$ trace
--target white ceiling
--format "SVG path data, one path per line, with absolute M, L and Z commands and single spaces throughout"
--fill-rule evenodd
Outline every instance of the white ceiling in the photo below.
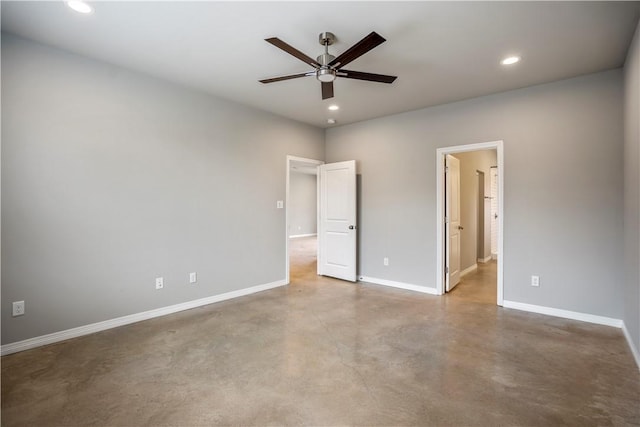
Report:
M 96 12 L 86 16 L 73 12 L 62 2 L 2 2 L 2 30 L 198 89 L 231 100 L 320 127 L 328 127 L 327 118 L 336 118 L 338 125 L 541 83 L 622 66 L 639 16 L 640 2 L 244 2 L 91 2 Z M 259 79 L 308 71 L 309 66 L 264 41 L 268 37 L 277 37 L 315 58 L 324 49 L 318 43 L 318 34 L 324 31 L 334 32 L 339 40 L 329 50 L 336 56 L 373 30 L 388 40 L 350 64 L 348 69 L 400 76 L 392 85 L 339 78 L 335 84 L 335 98 L 322 101 L 319 82 L 311 77 L 263 85 Z M 499 60 L 509 54 L 522 55 L 522 62 L 509 68 L 500 65 Z M 337 113 L 326 109 L 333 102 L 341 107 Z

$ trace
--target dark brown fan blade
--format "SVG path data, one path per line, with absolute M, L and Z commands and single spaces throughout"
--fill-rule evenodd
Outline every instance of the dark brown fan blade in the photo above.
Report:
M 397 78 L 397 76 L 383 75 L 378 74 L 345 70 L 343 69 L 338 71 L 337 75 L 340 77 L 370 81 L 385 83 L 393 83 Z
M 349 63 L 386 41 L 384 38 L 375 32 L 371 32 L 371 33 L 329 63 L 329 65 L 339 69 Z
M 259 82 L 264 83 L 270 83 L 275 82 L 303 77 L 304 77 L 310 74 L 308 73 L 300 73 L 302 74 L 297 74 L 278 77 L 260 80 L 259 81 Z
M 331 98 L 334 96 L 334 91 L 333 82 L 322 82 L 322 100 L 326 99 Z
M 318 69 L 321 65 L 318 62 L 296 49 L 283 41 L 275 37 L 264 39 L 266 41 L 290 54 L 295 57 L 312 66 Z

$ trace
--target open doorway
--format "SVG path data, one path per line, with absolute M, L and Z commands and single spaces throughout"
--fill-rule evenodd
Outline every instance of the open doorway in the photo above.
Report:
M 502 176 L 503 160 L 502 141 L 443 148 L 437 150 L 437 222 L 437 285 L 439 294 L 450 292 L 453 297 L 502 305 L 503 297 L 502 273 L 503 269 L 502 244 Z M 495 236 L 495 247 L 492 248 L 492 236 Z M 492 181 L 488 178 L 495 175 L 492 192 Z
M 318 252 L 317 236 L 318 224 L 318 190 L 317 167 L 325 162 L 317 160 L 291 156 L 287 156 L 286 209 L 286 283 L 290 282 L 291 278 L 298 278 L 308 274 L 316 275 Z

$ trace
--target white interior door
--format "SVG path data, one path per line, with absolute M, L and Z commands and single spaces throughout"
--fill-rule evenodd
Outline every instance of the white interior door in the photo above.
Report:
M 318 235 L 319 254 L 318 265 L 318 274 L 356 282 L 356 250 L 357 246 L 356 231 L 356 179 L 355 160 L 349 161 L 320 165 L 318 169 L 320 216 Z
M 447 247 L 445 264 L 446 268 L 445 275 L 445 280 L 446 292 L 451 290 L 460 282 L 460 231 L 462 228 L 460 224 L 460 164 L 458 159 L 450 155 L 446 155 L 445 171 L 446 179 L 446 186 L 445 190 L 446 196 L 446 211 L 445 215 L 446 219 L 445 230 Z

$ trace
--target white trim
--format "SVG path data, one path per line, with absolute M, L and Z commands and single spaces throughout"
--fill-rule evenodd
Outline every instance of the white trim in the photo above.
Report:
M 482 263 L 486 263 L 493 259 L 491 255 L 490 255 L 484 258 L 479 258 L 478 257 L 477 262 Z
M 151 310 L 82 326 L 37 337 L 32 338 L 17 342 L 6 344 L 1 346 L 0 355 L 5 355 L 38 347 L 118 327 L 190 309 L 227 300 L 240 297 L 259 292 L 282 286 L 288 284 L 283 280 L 277 281 L 242 289 L 200 299 Z
M 497 260 L 498 258 L 498 254 L 496 253 L 492 253 L 491 255 L 491 259 L 493 260 Z
M 324 161 L 288 155 L 286 157 L 286 177 L 285 200 L 285 207 L 284 205 L 285 213 L 285 284 L 289 284 L 290 280 L 290 270 L 289 247 L 289 211 L 290 189 L 290 184 L 291 162 L 295 161 L 308 163 L 314 165 L 319 165 L 324 164 Z M 319 210 L 317 210 L 317 217 L 316 222 L 319 223 Z M 317 200 L 319 197 L 319 192 L 317 188 Z M 318 199 L 316 205 L 319 207 Z
M 498 253 L 503 255 L 504 229 L 504 144 L 502 140 L 496 141 L 439 148 L 436 151 L 436 193 L 437 197 L 436 204 L 436 285 L 437 295 L 444 294 L 444 201 L 444 158 L 447 154 L 451 154 L 463 152 L 493 149 L 497 149 L 498 185 Z M 503 304 L 504 287 L 503 276 L 503 261 L 504 257 L 500 256 L 497 261 L 497 305 L 502 306 Z
M 299 238 L 308 237 L 317 236 L 317 233 L 308 233 L 310 234 L 306 234 L 290 235 L 289 238 L 291 239 L 295 238 Z
M 626 325 L 623 320 L 622 325 L 622 330 L 625 337 L 629 346 L 636 363 L 640 371 L 640 351 L 636 348 L 628 330 L 627 331 Z
M 383 279 L 376 278 L 365 276 L 358 276 L 358 281 L 397 288 L 423 293 L 434 295 L 438 295 L 437 289 L 429 287 L 422 286 L 394 281 Z
M 472 273 L 472 272 L 477 270 L 478 266 L 477 263 L 472 265 L 460 272 L 460 276 L 461 278 L 468 274 Z
M 518 302 L 505 300 L 503 302 L 503 307 L 552 316 L 581 321 L 620 328 L 623 328 L 623 321 L 620 319 L 606 317 L 585 313 L 566 310 Z

